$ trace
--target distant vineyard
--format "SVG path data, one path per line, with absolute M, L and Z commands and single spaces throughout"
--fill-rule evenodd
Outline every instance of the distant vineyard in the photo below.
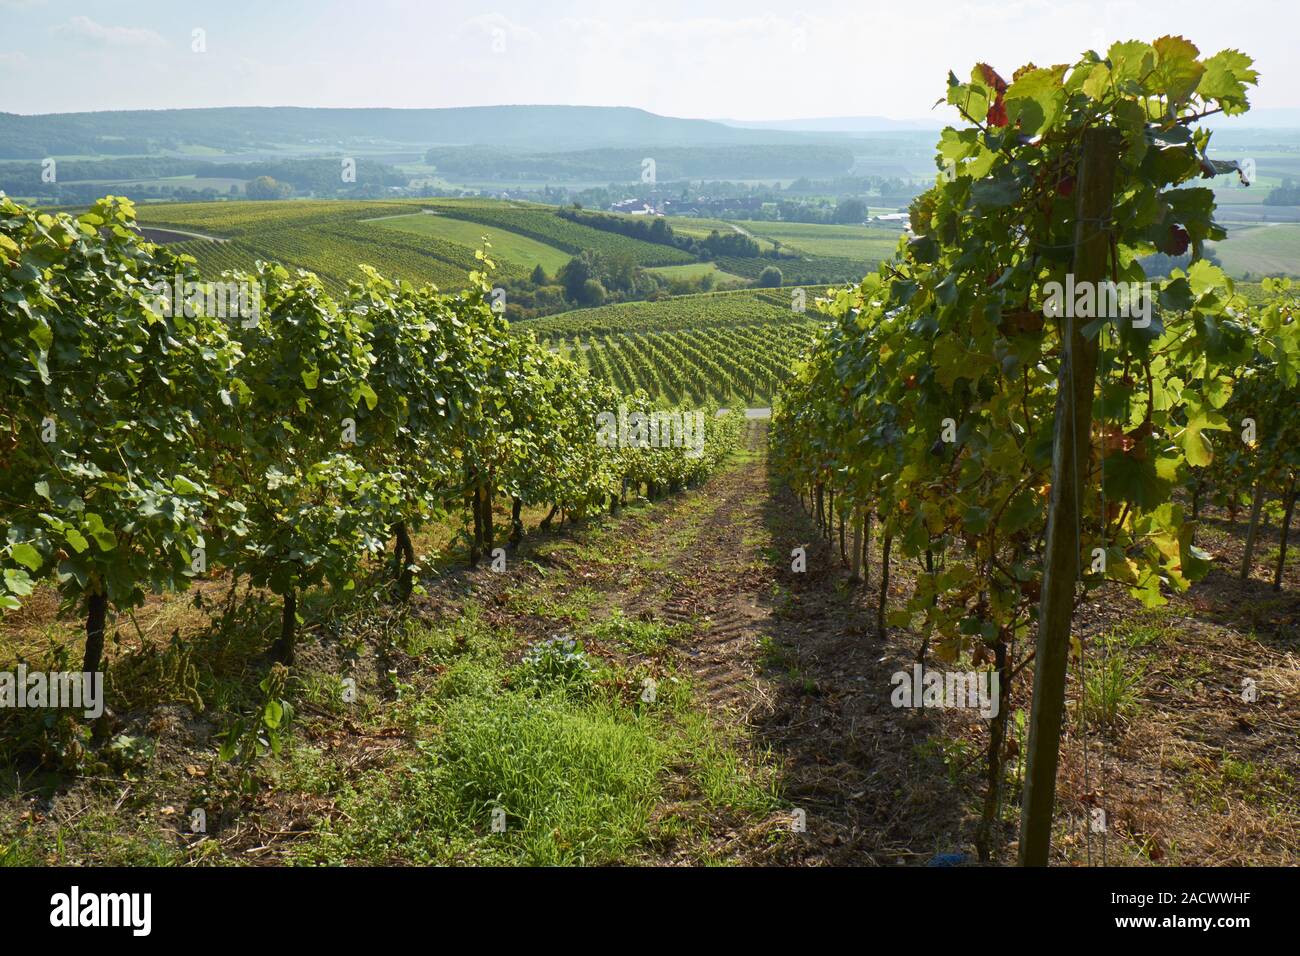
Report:
M 270 226 L 283 228 L 330 224 L 343 219 L 358 219 L 400 214 L 411 211 L 410 205 L 395 202 L 313 201 L 286 200 L 275 202 L 236 202 L 142 205 L 136 208 L 139 220 L 144 225 L 170 226 L 228 237 L 255 237 Z
M 658 402 L 670 404 L 681 401 L 766 403 L 788 374 L 794 359 L 814 339 L 817 296 L 826 292 L 822 286 L 798 291 L 789 289 L 745 290 L 621 304 L 566 313 L 518 324 L 517 328 L 533 331 L 544 342 L 589 369 L 594 376 L 629 394 L 640 388 Z M 804 311 L 794 308 L 802 295 Z
M 549 245 L 562 260 L 585 249 L 628 259 L 642 267 L 694 263 L 695 258 L 680 250 L 564 221 L 549 207 L 506 204 L 493 200 L 441 200 L 410 202 L 303 201 L 165 204 L 139 207 L 142 224 L 201 233 L 233 241 L 219 244 L 197 240 L 184 242 L 182 251 L 194 256 L 207 275 L 235 265 L 247 267 L 259 257 L 317 273 L 333 293 L 341 293 L 350 279 L 360 278 L 359 265 L 368 263 L 387 275 L 420 283 L 431 281 L 443 288 L 459 288 L 476 265 L 476 242 L 458 242 L 421 231 L 399 230 L 371 220 L 408 216 L 422 209 L 436 209 L 437 215 L 514 234 L 501 237 L 500 245 L 508 249 L 528 244 L 519 237 Z M 497 251 L 498 275 L 509 278 L 525 277 L 535 264 L 530 256 L 504 257 Z
M 804 324 L 808 316 L 796 308 L 800 294 L 793 289 L 752 290 L 748 289 L 616 304 L 597 308 L 572 311 L 529 321 L 521 324 L 541 337 L 556 336 L 567 338 L 582 335 L 674 330 L 710 326 L 769 324 Z M 802 297 L 806 312 L 814 308 L 816 298 L 826 290 L 824 286 L 802 287 Z
M 151 225 L 168 226 L 232 238 L 231 243 L 190 240 L 173 249 L 195 256 L 201 271 L 210 275 L 227 268 L 248 268 L 259 257 L 317 273 L 332 292 L 342 292 L 349 279 L 360 278 L 359 266 L 366 263 L 393 277 L 450 288 L 461 286 L 475 261 L 472 248 L 432 238 L 415 238 L 358 220 L 407 211 L 411 207 L 387 203 L 318 202 L 182 204 L 141 208 L 141 219 Z
M 258 252 L 241 241 L 235 240 L 220 242 L 204 239 L 195 239 L 168 245 L 168 250 L 178 255 L 189 255 L 195 259 L 200 273 L 206 276 L 214 276 L 228 270 L 251 270 L 259 256 Z
M 627 395 L 642 390 L 660 404 L 743 402 L 750 405 L 767 403 L 789 374 L 792 361 L 811 343 L 815 333 L 814 322 L 780 324 L 765 323 L 670 330 L 620 332 L 594 336 L 572 343 L 562 340 L 556 347 L 595 376 Z
M 764 269 L 774 266 L 782 272 L 782 285 L 813 285 L 857 281 L 863 273 L 875 267 L 885 256 L 878 259 L 866 258 L 859 259 L 839 258 L 787 258 L 777 259 L 729 257 L 719 257 L 716 261 L 719 268 L 728 273 L 751 279 L 757 279 Z
M 436 202 L 429 203 L 442 214 L 505 229 L 554 246 L 572 254 L 588 249 L 606 255 L 617 256 L 626 255 L 639 266 L 659 266 L 690 263 L 697 260 L 684 251 L 667 246 L 643 241 L 572 222 L 557 215 L 553 207 L 492 202 L 444 204 Z
M 349 280 L 359 277 L 358 265 L 368 263 L 387 275 L 446 288 L 460 288 L 476 265 L 474 253 L 483 233 L 492 233 L 492 256 L 502 278 L 525 278 L 539 262 L 552 275 L 569 258 L 585 250 L 647 268 L 705 265 L 685 250 L 574 222 L 557 215 L 555 207 L 487 199 L 438 198 L 421 200 L 216 202 L 145 205 L 138 208 L 141 224 L 230 239 L 219 245 L 199 239 L 180 243 L 180 250 L 195 257 L 202 272 L 213 275 L 228 267 L 249 267 L 259 257 L 317 273 L 333 294 L 341 293 Z M 713 261 L 721 272 L 755 282 L 766 268 L 778 267 L 783 287 L 855 281 L 894 251 L 890 230 L 794 223 L 749 223 L 744 228 L 768 250 L 778 240 L 789 258 L 720 256 Z M 720 220 L 676 218 L 672 227 L 684 236 L 705 237 L 712 231 L 730 232 L 739 228 Z
M 742 221 L 734 224 L 755 236 L 776 241 L 785 249 L 793 249 L 810 256 L 859 260 L 864 259 L 887 259 L 896 249 L 900 233 L 899 229 L 850 225 L 830 225 L 806 223 Z

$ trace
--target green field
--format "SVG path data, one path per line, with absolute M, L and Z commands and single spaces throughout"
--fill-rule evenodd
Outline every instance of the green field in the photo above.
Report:
M 725 283 L 746 284 L 747 280 L 743 277 L 726 272 L 719 268 L 716 262 L 701 262 L 670 266 L 652 267 L 648 270 L 666 278 L 685 278 L 692 279 L 708 274 L 712 274 L 718 283 Z
M 866 259 L 859 257 L 812 257 L 792 255 L 781 259 L 719 257 L 716 261 L 721 270 L 756 281 L 767 267 L 774 266 L 782 272 L 781 286 L 813 286 L 858 281 L 868 272 L 872 271 L 883 256 Z
M 480 224 L 496 226 L 558 248 L 575 255 L 587 249 L 607 256 L 625 256 L 637 265 L 644 267 L 693 263 L 697 259 L 688 253 L 671 246 L 648 242 L 571 221 L 556 214 L 556 207 L 524 202 L 473 199 L 469 200 L 425 200 L 423 204 L 447 216 L 460 218 Z
M 548 274 L 554 275 L 571 257 L 569 253 L 531 238 L 497 227 L 490 227 L 467 220 L 423 212 L 372 221 L 379 227 L 420 236 L 427 236 L 476 248 L 480 247 L 485 236 L 490 243 L 492 258 L 506 261 L 529 269 L 540 264 Z
M 1235 227 L 1227 240 L 1209 245 L 1210 249 L 1217 254 L 1225 269 L 1235 277 L 1249 273 L 1255 276 L 1272 275 L 1300 276 L 1300 224 L 1281 223 Z
M 731 223 L 718 219 L 701 218 L 682 216 L 669 216 L 664 218 L 674 232 L 695 238 L 706 238 L 714 231 L 725 234 L 735 231 Z
M 755 235 L 780 242 L 782 247 L 814 257 L 826 257 L 877 261 L 891 255 L 897 246 L 899 230 L 878 227 L 782 222 L 738 221 L 736 225 Z
M 775 246 L 772 241 L 730 222 L 718 219 L 677 216 L 665 218 L 675 233 L 697 239 L 707 239 L 711 233 L 715 231 L 722 235 L 739 232 L 748 232 L 759 245 L 761 251 L 765 253 L 773 250 Z

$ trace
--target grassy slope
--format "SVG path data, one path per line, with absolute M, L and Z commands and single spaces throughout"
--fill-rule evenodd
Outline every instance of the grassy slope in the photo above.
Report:
M 425 204 L 446 214 L 486 225 L 497 226 L 559 248 L 573 254 L 589 249 L 608 255 L 625 256 L 637 265 L 648 266 L 683 264 L 697 261 L 695 257 L 671 246 L 648 242 L 571 221 L 556 214 L 556 207 L 513 201 L 501 202 L 486 200 L 451 202 L 433 200 Z
M 736 324 L 805 322 L 808 317 L 792 311 L 792 291 L 787 289 L 758 290 L 748 289 L 674 297 L 651 301 L 628 302 L 588 309 L 575 310 L 520 323 L 518 328 L 532 330 L 540 336 L 570 336 L 597 332 L 630 331 L 651 331 Z M 808 287 L 805 291 L 807 309 L 811 310 L 821 287 Z
M 1257 275 L 1283 275 L 1300 276 L 1300 224 L 1287 223 L 1234 228 L 1226 241 L 1211 244 L 1210 248 L 1217 254 L 1225 269 L 1233 276 L 1241 276 L 1248 272 Z
M 725 272 L 719 268 L 716 262 L 702 262 L 678 265 L 651 267 L 649 271 L 670 278 L 693 278 L 712 273 L 718 282 L 727 282 L 746 283 L 744 278 Z
M 376 220 L 372 225 L 418 236 L 429 236 L 477 249 L 485 236 L 491 244 L 490 255 L 530 270 L 539 263 L 551 276 L 571 258 L 570 254 L 558 248 L 500 228 L 435 214 L 417 213 L 398 217 Z
M 317 272 L 336 291 L 357 275 L 356 265 L 365 262 L 388 274 L 417 282 L 431 281 L 445 287 L 457 285 L 475 265 L 474 252 L 485 233 L 498 239 L 494 248 L 505 274 L 526 275 L 539 261 L 551 274 L 584 247 L 627 256 L 640 265 L 689 264 L 693 258 L 678 250 L 560 220 L 551 207 L 480 200 L 441 199 L 413 201 L 343 201 L 323 200 L 158 204 L 138 207 L 142 224 L 178 228 L 237 241 L 240 253 L 236 261 L 247 262 L 260 257 Z M 236 258 L 236 249 L 220 251 L 188 247 L 206 269 Z M 423 208 L 436 208 L 442 216 L 421 214 Z
M 861 260 L 879 260 L 887 257 L 895 251 L 899 236 L 898 230 L 860 226 L 830 225 L 782 222 L 738 221 L 737 225 L 756 235 L 780 241 L 783 247 L 791 248 L 813 257 L 851 258 Z

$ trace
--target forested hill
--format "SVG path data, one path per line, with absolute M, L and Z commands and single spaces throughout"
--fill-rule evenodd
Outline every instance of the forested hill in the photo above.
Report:
M 730 144 L 716 146 L 654 147 L 656 174 L 661 181 L 688 179 L 740 179 L 817 177 L 832 178 L 850 173 L 855 158 L 850 147 L 828 144 Z M 646 146 L 568 151 L 524 151 L 485 147 L 435 147 L 428 150 L 425 160 L 444 176 L 485 179 L 624 181 L 641 170 Z
M 387 142 L 430 146 L 487 144 L 540 150 L 630 146 L 688 146 L 810 141 L 808 134 L 734 128 L 714 121 L 665 117 L 635 108 L 574 106 L 493 106 L 437 109 L 342 109 L 279 107 L 114 111 L 25 116 L 0 112 L 0 158 L 23 159 L 55 155 L 135 155 L 196 145 L 226 151 L 260 147 L 351 143 L 373 145 Z

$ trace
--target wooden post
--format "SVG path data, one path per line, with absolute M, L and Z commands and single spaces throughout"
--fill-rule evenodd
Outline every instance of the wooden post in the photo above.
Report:
M 890 571 L 890 555 L 892 543 L 892 534 L 884 533 L 883 537 L 881 563 L 881 577 L 877 615 L 877 625 L 878 635 L 882 638 L 886 636 L 886 618 L 887 614 Z
M 862 549 L 863 527 L 863 510 L 860 506 L 852 511 L 852 542 L 851 565 L 851 577 L 854 582 L 862 581 Z
M 1048 865 L 1072 615 L 1080 562 L 1079 505 L 1090 451 L 1092 407 L 1098 352 L 1098 339 L 1086 340 L 1080 332 L 1089 320 L 1061 316 L 1062 349 L 1056 410 L 1052 476 L 1036 652 L 1018 861 L 1023 867 Z M 1120 140 L 1116 130 L 1100 127 L 1085 131 L 1077 181 L 1078 198 L 1073 271 L 1074 284 L 1097 283 L 1106 278 L 1111 240 L 1103 224 L 1112 214 L 1114 183 Z M 1066 313 L 1073 312 L 1072 303 L 1066 303 Z
M 1241 580 L 1248 580 L 1253 564 L 1253 556 L 1265 493 L 1265 482 L 1262 477 L 1256 480 L 1247 533 L 1239 576 Z
M 290 589 L 285 594 L 283 600 L 281 632 L 273 645 L 271 655 L 273 660 L 287 666 L 292 666 L 295 661 L 296 625 L 296 590 Z
M 1297 499 L 1297 477 L 1293 476 L 1290 485 L 1285 501 L 1285 509 L 1282 522 L 1279 549 L 1279 554 L 1274 577 L 1273 590 L 1280 591 L 1284 574 L 1288 544 L 1289 530 Z
M 864 584 L 870 584 L 870 553 L 872 534 L 873 506 L 869 505 L 864 509 L 863 524 L 862 561 L 863 579 Z
M 396 556 L 398 589 L 399 598 L 404 602 L 410 599 L 414 581 L 412 567 L 415 561 L 415 554 L 413 544 L 407 524 L 403 521 L 399 521 L 395 526 L 394 531 L 396 539 L 395 552 Z
M 102 656 L 105 637 L 108 600 L 104 586 L 101 582 L 98 587 L 87 594 L 86 641 L 83 658 L 83 673 L 93 673 L 100 671 L 102 666 Z

